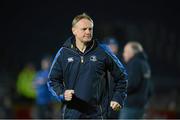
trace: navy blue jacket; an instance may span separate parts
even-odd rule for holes
[[[126,67],[128,74],[128,95],[127,99],[125,103],[125,107],[129,107],[144,108],[144,107],[148,101],[148,100],[152,93],[151,84],[149,78],[150,80],[151,72],[150,67],[147,61],[147,57],[145,53],[142,52],[137,54],[128,62]]]
[[[106,45],[99,44],[96,40],[92,40],[89,44],[85,52],[83,53],[78,50],[75,45],[75,40],[73,36],[65,42],[63,46],[58,52],[52,64],[49,75],[48,87],[51,92],[58,100],[62,101],[64,91],[68,89],[73,89],[75,92],[75,96],[76,100],[69,101],[73,106],[77,105],[72,103],[83,104],[77,106],[100,105],[104,106],[103,109],[106,109],[105,106],[109,106],[108,99],[108,86],[107,71],[110,71],[115,80],[115,84],[114,93],[112,100],[118,102],[122,107],[127,94],[126,95],[127,85],[127,74],[123,66],[114,54],[110,51]]]

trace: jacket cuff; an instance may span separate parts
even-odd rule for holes
[[[112,99],[112,101],[114,101],[118,102],[121,106],[122,107],[124,107],[124,100],[126,99],[127,95],[125,94],[120,94],[120,96],[117,92],[116,95],[115,93]],[[117,96],[117,94],[118,94],[118,95]]]
[[[58,95],[58,101],[63,102],[65,101],[64,95],[60,95],[59,97]]]

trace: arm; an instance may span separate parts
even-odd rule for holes
[[[127,94],[126,91],[127,93],[127,74],[125,69],[119,60],[109,49],[105,47],[106,48],[104,48],[107,54],[107,62],[106,62],[108,70],[109,70],[114,79],[115,85],[114,92],[113,96],[112,101],[114,101],[118,102],[121,106],[122,107],[123,107],[125,98],[126,98]]]
[[[63,82],[63,77],[62,64],[61,66],[62,62],[62,49],[64,48],[61,48],[56,55],[56,57],[55,57],[51,67],[50,70],[48,78],[49,78],[48,82],[47,83],[49,91],[51,92],[53,96],[55,96],[58,101],[63,101],[64,99],[63,92],[64,94],[65,88]]]

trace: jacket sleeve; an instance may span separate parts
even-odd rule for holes
[[[64,94],[65,88],[63,82],[63,78],[62,63],[62,49],[64,48],[61,48],[56,55],[51,66],[50,71],[48,77],[48,83],[47,81],[48,88],[52,95],[59,101],[63,101],[64,99],[63,92]]]
[[[114,79],[115,85],[114,90],[113,88],[114,93],[112,99],[112,101],[115,101],[119,103],[122,107],[124,106],[124,102],[127,96],[127,88],[128,76],[124,67],[120,61],[109,49],[109,48],[106,47],[106,50],[105,50],[107,54],[107,67],[111,74]]]

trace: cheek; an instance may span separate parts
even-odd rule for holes
[[[129,58],[132,58],[134,56],[132,52],[129,54]]]
[[[93,34],[93,30],[89,33]]]
[[[81,31],[78,31],[77,35],[80,37],[81,37],[85,34]]]
[[[130,58],[130,54],[126,52],[123,54],[124,59],[127,60]]]
[[[123,53],[123,59],[126,59],[126,53]]]

